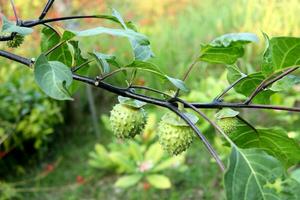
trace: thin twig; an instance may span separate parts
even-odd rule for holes
[[[41,20],[45,17],[49,10],[52,6],[55,0],[48,0],[48,1],[43,10],[40,16],[39,15],[39,20]]]
[[[177,98],[175,99],[185,105],[185,107],[186,107],[190,108],[196,112],[203,118],[208,122],[222,135],[228,140],[230,140],[226,134],[224,132],[215,122],[208,118],[205,114],[192,104],[188,103],[185,101],[179,98]]]
[[[147,90],[153,92],[164,95],[168,97],[173,98],[172,96],[164,92],[160,91],[156,89],[150,88],[145,86],[133,85],[131,86],[130,87],[130,88],[139,89]]]
[[[13,9],[14,14],[17,24],[19,20],[17,13],[14,1],[12,0],[10,0],[11,5]]]
[[[257,86],[257,87],[249,97],[244,103],[245,104],[250,104],[253,99],[262,91],[269,86],[279,80],[291,73],[298,69],[300,67],[293,67],[295,68],[291,68],[282,73],[274,78],[270,80],[268,79],[270,78],[268,78],[261,82],[259,86]]]
[[[244,79],[248,76],[246,75],[244,75],[235,81],[230,85],[220,94],[213,100],[216,101],[220,101],[220,100],[223,96],[227,94],[227,92],[228,92]]]
[[[245,124],[248,126],[257,133],[258,132],[256,128],[249,122],[245,119],[239,115],[235,116]]]
[[[198,59],[197,59],[193,61],[188,68],[188,69],[185,73],[182,80],[185,81],[190,73],[194,67],[198,62]],[[180,90],[179,88],[178,88],[174,96],[175,98],[178,97]]]
[[[76,72],[86,65],[96,60],[87,60],[87,61],[77,66],[72,67],[71,70],[72,72]]]

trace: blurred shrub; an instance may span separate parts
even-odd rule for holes
[[[158,142],[156,142],[155,130],[156,120],[156,114],[151,114],[148,119],[147,125],[142,136],[137,136],[135,140],[119,141],[110,143],[107,148],[100,144],[96,144],[95,149],[90,155],[89,165],[94,168],[103,170],[110,173],[123,174],[116,182],[115,187],[126,188],[137,185],[139,183],[143,183],[144,190],[152,186],[158,189],[166,189],[171,187],[171,182],[168,177],[162,174],[163,171],[169,169],[173,169],[177,171],[184,171],[188,167],[184,164],[186,155],[182,154],[180,156],[172,157],[168,156],[163,150]],[[102,121],[106,121],[108,123],[107,117],[102,117]]]
[[[37,88],[31,75],[26,73],[26,71],[18,71],[15,65],[11,65],[9,69],[4,67],[0,71],[0,80],[4,80],[0,82],[0,137],[1,151],[7,152],[15,148],[22,148],[25,141],[32,140],[34,143],[34,148],[39,149],[46,140],[48,135],[54,132],[53,126],[63,121],[60,107],[58,103],[49,99]]]

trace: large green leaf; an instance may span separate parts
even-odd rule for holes
[[[262,68],[262,71],[267,75],[275,73],[284,69],[287,68],[300,65],[300,58],[299,60],[300,54],[300,38],[292,37],[276,37],[272,38],[269,40],[266,35],[267,44],[267,48],[264,54],[264,60]]]
[[[154,54],[151,49],[150,45],[142,45],[135,39],[130,39],[131,46],[132,46],[135,58],[135,60],[140,60],[144,61],[149,59],[150,58],[154,56]],[[115,16],[118,20],[124,29],[129,29],[127,25],[123,19],[120,13],[114,9],[113,10],[113,16]]]
[[[242,80],[234,87],[235,91],[246,96],[247,97],[252,94],[253,91],[260,85],[263,80],[264,82],[265,77],[261,72],[257,72],[248,75]],[[256,103],[267,104],[270,102],[270,96],[274,94],[274,91],[268,90],[270,89],[265,89],[257,95],[253,101],[254,102]],[[232,83],[239,78],[243,76],[243,74],[238,75],[238,71],[234,71],[234,68],[227,68],[229,69],[229,73],[235,73],[232,75],[228,75],[228,80],[231,84]]]
[[[45,55],[41,54],[37,59],[35,63],[34,70],[35,79],[37,83],[44,92],[49,96],[55,99],[62,100],[72,100],[66,88],[70,86],[72,82],[72,74],[71,70],[67,66],[60,62],[56,61],[48,61]]]
[[[74,36],[68,31],[65,32],[62,37],[57,33],[53,30],[47,27],[42,30],[42,34],[41,47],[42,52],[45,52],[49,50],[54,47],[61,42],[66,41],[72,38],[71,35]],[[63,44],[56,48],[55,50],[48,54],[47,58],[51,61],[59,61],[63,63],[68,66],[72,66],[73,62],[73,56],[67,43],[63,43]],[[61,38],[63,37],[64,39]]]
[[[251,42],[257,42],[258,40],[257,36],[255,34],[247,33],[230,33],[232,34],[227,34],[219,37],[215,39],[210,43],[205,45],[201,45],[201,49],[200,53],[199,60],[202,61],[210,63],[233,64],[237,61],[237,59],[243,56],[244,54],[244,45]]]
[[[258,128],[256,133],[252,128],[242,123],[229,135],[235,144],[241,148],[256,148],[261,149],[265,151],[279,160],[287,167],[297,164],[300,160],[300,147],[298,143],[293,139],[288,137],[285,131],[281,129],[270,129]]]
[[[3,14],[2,16],[2,32],[7,33],[17,33],[21,35],[27,35],[32,33],[34,29],[25,27],[17,26],[15,22],[9,21]]]
[[[276,178],[280,177],[285,173],[279,161],[262,151],[257,149],[240,149],[233,145],[231,156],[230,154],[229,166],[224,178],[226,194],[228,200],[263,200],[280,199],[274,190],[270,190],[264,187],[268,183],[273,182]]]
[[[119,178],[115,184],[116,187],[125,188],[131,187],[132,186],[138,183],[139,181],[142,177],[142,175],[140,174],[134,174],[132,175],[124,176],[120,178]]]
[[[156,188],[161,189],[167,189],[171,187],[171,183],[168,177],[167,177],[163,175],[154,174],[152,175],[147,175],[146,178],[149,183]]]
[[[103,34],[108,34],[113,36],[126,37],[130,39],[136,40],[139,44],[144,45],[149,45],[150,43],[146,36],[145,36],[130,29],[124,29],[126,30],[121,29],[117,29],[102,27],[98,27],[94,28],[80,31],[71,31],[77,35],[75,36],[84,37],[93,36]]]

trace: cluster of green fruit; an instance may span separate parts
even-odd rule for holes
[[[7,44],[8,47],[12,48],[16,48],[20,46],[23,42],[24,40],[24,36],[19,34],[16,34],[13,38],[13,39],[8,41]]]
[[[119,104],[115,105],[111,113],[110,117],[111,127],[116,137],[124,139],[125,138],[132,138],[142,133],[146,123],[146,111],[142,108],[145,104],[141,102],[134,100],[130,100],[129,98],[119,97]],[[164,115],[159,123],[157,131],[159,142],[165,151],[172,155],[177,155],[181,153],[187,149],[191,144],[193,140],[193,130],[184,122],[177,117],[169,113]]]
[[[146,104],[136,100],[132,100],[128,98],[119,97],[119,104],[115,105],[111,113],[110,117],[111,127],[113,132],[116,137],[123,139],[133,138],[137,135],[141,134],[146,124],[146,112],[142,107]],[[159,142],[165,151],[172,155],[177,155],[183,152],[188,149],[193,141],[194,136],[192,128],[176,115],[170,113],[166,113],[162,118],[158,125],[157,132]],[[230,134],[232,132],[236,129],[239,122],[235,117],[223,117],[218,118],[218,124],[226,134]],[[197,123],[198,119],[193,119],[192,120],[193,116],[188,116],[194,124]],[[191,114],[185,113],[186,116]]]

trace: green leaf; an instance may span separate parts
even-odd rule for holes
[[[59,61],[63,63],[68,66],[72,66],[73,62],[73,56],[71,52],[67,43],[64,43],[53,51],[47,55],[48,60],[53,61]],[[51,29],[47,27],[45,27],[42,31],[42,35],[41,46],[42,52],[45,52],[49,50],[59,43],[68,40],[63,40],[61,36]],[[71,32],[67,31],[65,31],[63,38],[68,39],[73,38]]]
[[[110,158],[117,167],[119,168],[120,172],[123,172],[132,173],[136,171],[136,166],[128,156],[124,156],[122,152],[117,152],[117,151],[115,152],[111,152],[109,155]]]
[[[179,156],[172,157],[165,160],[163,160],[159,163],[153,168],[152,172],[157,172],[162,171],[166,169],[175,167],[183,163],[185,159],[184,156],[185,155],[177,155]]]
[[[171,183],[168,177],[167,177],[163,175],[154,174],[152,175],[147,175],[146,178],[149,183],[156,188],[161,189],[169,189],[171,187]]]
[[[300,51],[300,38],[292,37],[276,37],[272,38],[269,40],[267,36],[265,36],[267,41],[267,48],[264,54],[263,61],[262,70],[265,75],[269,75],[283,70],[283,69],[292,67],[300,65],[299,53]]]
[[[239,84],[238,84],[234,87],[235,91],[246,96],[247,97],[252,94],[253,91],[259,86],[261,82],[265,80],[265,76],[260,72],[257,72],[257,73],[250,74],[242,80],[241,80]],[[265,90],[261,92],[254,98],[253,102],[258,103],[264,104],[268,104],[270,101],[270,96],[274,94],[274,92],[268,89],[265,89]],[[233,80],[229,80],[230,83],[233,83]]]
[[[129,143],[128,150],[131,156],[133,157],[134,161],[136,161],[138,163],[142,162],[143,158],[143,151],[141,149],[141,145],[134,141],[130,141]]]
[[[115,63],[116,57],[112,55],[105,54],[94,51],[93,53],[88,53],[91,55],[95,58],[97,62],[100,66],[102,70],[100,70],[104,73],[108,73],[110,70],[109,62]]]
[[[64,64],[57,61],[48,61],[45,55],[41,54],[37,59],[35,63],[34,71],[35,79],[37,83],[44,92],[49,96],[55,99],[60,100],[72,100],[66,88],[70,86],[72,82],[72,73],[70,69],[65,65]]]
[[[134,53],[135,60],[138,60],[145,61],[155,56],[151,49],[150,45],[142,45],[136,40],[131,40],[131,45],[133,49]]]
[[[297,169],[293,171],[292,170],[291,177],[291,178],[295,179],[300,185],[300,168]]]
[[[25,27],[17,26],[15,22],[9,21],[6,17],[2,15],[2,32],[7,33],[17,33],[21,35],[27,35],[32,33],[34,29]]]
[[[247,75],[241,72],[239,68],[235,65],[227,65],[226,67],[228,71],[227,75],[227,79],[229,83],[233,83],[234,82],[240,78],[243,77],[247,77]]]
[[[199,59],[200,61],[209,62],[207,63],[234,64],[237,60],[237,59],[243,56],[244,54],[244,45],[251,42],[257,42],[258,40],[257,36],[255,34],[247,33],[234,33],[230,34],[227,34],[219,37],[215,39],[209,44],[205,45],[201,45],[201,49]]]
[[[41,37],[41,43],[40,41],[41,51],[44,52],[45,52],[53,47],[57,44],[59,43],[61,38],[59,34],[51,29],[51,28],[46,27],[44,28],[43,28],[41,32],[42,32]]]
[[[145,61],[152,57],[154,57],[154,54],[151,49],[150,45],[142,45],[135,39],[130,39],[130,42],[134,52],[135,60],[138,60]],[[120,13],[114,9],[113,10],[113,16],[115,16],[118,20],[124,29],[127,30],[128,28],[127,24],[125,22],[122,17]]]
[[[164,154],[164,152],[159,143],[153,143],[148,149],[145,154],[145,161],[151,161],[154,165],[159,162],[162,158]]]
[[[235,117],[240,114],[239,113],[239,112],[229,108],[223,108],[223,109],[216,113],[216,116],[215,114],[216,119],[220,119],[227,118]]]
[[[165,75],[166,78],[177,88],[183,91],[187,92],[189,91],[185,84],[182,80],[170,77],[170,76]]]
[[[166,79],[166,78],[163,72],[154,64],[149,62],[136,60],[130,64],[124,67],[127,68],[136,68],[136,69],[149,72],[159,76],[160,78],[165,79]]]
[[[289,76],[286,76],[273,84],[270,88],[270,90],[277,92],[282,91],[286,91],[291,88],[295,85],[300,83],[300,77],[292,75],[287,75]]]
[[[209,44],[213,45],[211,46],[228,47],[234,43],[245,44],[252,42],[258,43],[259,41],[258,36],[257,38],[256,34],[250,33],[230,33],[221,36],[215,39]]]
[[[116,187],[123,188],[127,188],[135,185],[141,180],[142,176],[141,174],[136,174],[132,175],[124,176],[120,178],[119,178],[115,184]]]
[[[229,162],[229,166],[224,178],[225,187],[227,199],[234,200],[255,200],[262,199],[266,200],[273,199],[280,199],[274,191],[267,190],[264,186],[269,182],[273,182],[277,177],[281,177],[284,173],[284,171],[280,164],[280,162],[271,156],[260,150],[256,149],[249,149],[243,150],[233,146],[232,151]]]
[[[167,114],[163,115],[162,120],[167,123],[171,125],[178,126],[189,126],[182,118],[173,113],[165,113]],[[198,117],[190,113],[183,113],[192,123],[196,124],[198,121],[199,120]]]
[[[149,45],[150,43],[146,36],[145,36],[130,29],[123,30],[121,29],[115,29],[103,27],[98,27],[94,28],[81,31],[70,31],[76,34],[76,36],[83,37],[93,36],[103,34],[108,34],[114,36],[125,37],[136,40],[139,44],[144,45]]]
[[[140,108],[146,105],[147,103],[137,100],[126,97],[118,96],[118,99],[119,103],[132,107],[136,108]]]
[[[289,167],[299,162],[300,158],[300,145],[293,139],[288,137],[285,131],[281,129],[263,129],[265,128],[255,129],[258,131],[256,132],[245,124],[242,123],[229,135],[235,144],[241,148],[256,148],[261,149],[265,151],[271,155],[275,157],[283,163],[285,167]]]

